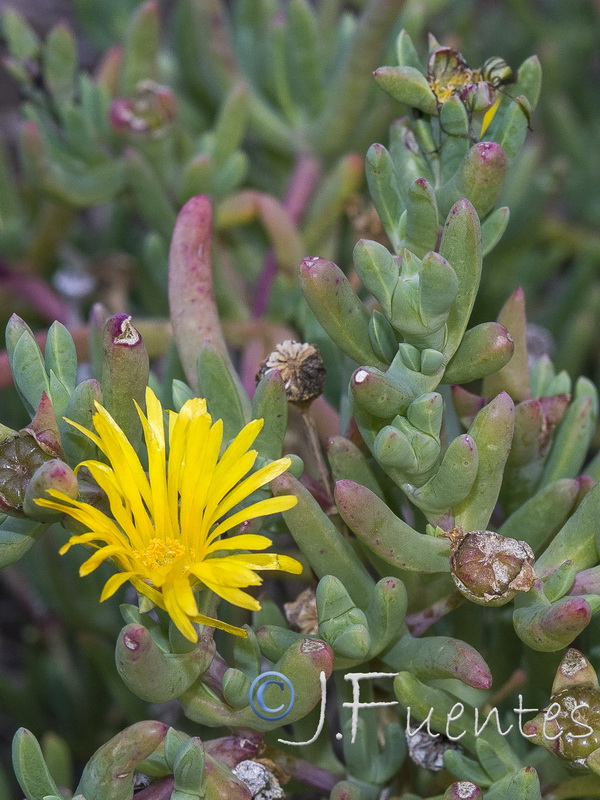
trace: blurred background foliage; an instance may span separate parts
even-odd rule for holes
[[[364,152],[373,141],[388,142],[388,124],[403,112],[375,83],[370,74],[377,65],[394,63],[393,40],[402,27],[424,51],[429,30],[443,43],[458,48],[474,67],[496,54],[515,67],[533,52],[539,54],[544,74],[541,100],[519,164],[511,173],[499,205],[510,205],[511,220],[502,241],[487,258],[473,323],[492,319],[517,285],[525,287],[529,319],[546,329],[554,341],[556,367],[598,380],[600,319],[600,7],[598,0],[425,0],[361,2],[287,0],[176,0],[140,3],[135,0],[83,0],[45,5],[46,17],[34,3],[3,2],[4,137],[0,153],[0,326],[16,311],[41,335],[55,318],[71,328],[83,362],[87,361],[87,319],[93,303],[102,302],[111,313],[130,312],[145,338],[157,378],[182,376],[167,334],[167,252],[176,212],[191,195],[204,192],[214,199],[217,231],[213,249],[217,303],[244,382],[251,388],[260,358],[288,334],[321,346],[328,370],[327,400],[341,405],[351,366],[342,360],[302,298],[295,277],[301,257],[320,254],[347,270],[356,238],[383,235],[368,201],[363,170]],[[116,605],[96,607],[103,576],[97,573],[81,582],[71,562],[77,554],[59,560],[56,542],[48,536],[17,565],[0,573],[0,741],[3,751],[17,726],[25,725],[40,737],[50,730],[66,741],[77,759],[83,759],[125,725],[143,717],[177,712],[145,708],[117,678],[112,647],[121,624]],[[0,353],[0,419],[17,429],[27,422],[10,382],[8,360]],[[66,23],[48,21],[56,13],[69,15]],[[46,749],[60,748],[60,740],[49,738]]]

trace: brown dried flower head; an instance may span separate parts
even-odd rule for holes
[[[441,771],[444,767],[444,753],[448,750],[456,750],[462,753],[463,749],[457,742],[452,741],[443,734],[435,734],[431,735],[425,730],[418,730],[414,734],[410,735],[407,730],[405,733],[408,749],[409,758],[417,765],[434,772]]]
[[[470,600],[478,604],[497,606],[506,604],[520,591],[526,592],[531,589],[536,578],[533,568],[535,556],[528,544],[487,530],[467,532],[457,526],[444,535],[450,540],[451,548],[450,562],[452,578],[460,591]]]
[[[345,210],[351,225],[355,241],[357,241],[362,238],[376,241],[391,249],[392,246],[383,226],[380,218],[373,204],[367,202],[360,194],[355,194],[350,197],[346,205]]]
[[[233,768],[232,772],[241,782],[247,786],[251,793],[252,800],[281,800],[286,796],[276,776],[266,764],[256,760],[246,760],[239,763]]]
[[[322,393],[325,376],[325,370],[322,359],[317,349],[311,345],[290,340],[286,340],[282,343],[277,345],[275,350],[268,355],[261,365],[256,376],[257,382],[265,375],[278,370],[284,383],[287,398],[290,402],[301,403],[309,403]]]
[[[297,598],[292,602],[284,603],[284,612],[287,620],[292,628],[306,635],[317,635],[319,628],[316,595],[312,588],[307,588],[299,594]]]

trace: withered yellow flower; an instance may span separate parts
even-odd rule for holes
[[[290,509],[298,502],[292,495],[264,499],[226,516],[253,492],[284,472],[292,462],[284,457],[249,474],[258,454],[250,448],[264,424],[262,419],[249,422],[221,454],[223,427],[221,419],[213,423],[204,399],[189,399],[178,413],[168,412],[168,456],[162,405],[149,387],[146,393],[147,415],[138,408],[148,454],[148,475],[126,435],[103,406],[97,403],[93,421],[95,433],[72,421],[68,421],[96,444],[111,465],[88,459],[76,468],[86,467],[108,498],[111,516],[88,503],[72,499],[60,491],[48,490],[54,500],[38,499],[37,504],[66,513],[88,529],[87,533],[72,536],[59,552],[64,553],[74,544],[89,544],[97,551],[81,565],[80,576],[88,575],[109,557],[121,570],[106,582],[100,600],[105,600],[127,581],[156,605],[166,611],[182,634],[191,641],[198,641],[194,622],[217,627],[239,636],[247,635],[243,630],[199,613],[194,589],[207,588],[232,604],[251,610],[259,610],[259,602],[242,589],[263,583],[258,570],[280,570],[298,574],[303,570],[299,562],[288,556],[273,554],[226,553],[230,551],[264,550],[273,543],[267,536],[248,534],[221,537],[244,521]]]

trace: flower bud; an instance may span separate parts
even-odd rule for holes
[[[135,402],[143,409],[145,405],[145,394],[149,373],[149,360],[147,351],[141,335],[132,323],[130,315],[123,313],[110,316],[105,322],[102,335],[103,354],[101,380],[103,404],[115,421],[122,429],[134,447],[138,446],[142,438],[142,427]]]
[[[291,340],[286,340],[277,346],[262,363],[256,377],[258,382],[264,375],[278,370],[284,383],[287,399],[292,402],[299,403],[308,403],[322,394],[325,376],[325,370],[322,359],[317,349],[309,344],[296,342]]]
[[[530,591],[535,580],[535,574],[533,570],[534,554],[527,543],[503,536],[491,531],[480,531],[466,532],[459,526],[444,534],[451,542],[450,564],[452,577],[459,590],[471,601],[483,605],[497,606],[506,604],[520,591]]]
[[[263,749],[263,734],[247,730],[242,730],[238,735],[234,735],[208,740],[204,743],[205,751],[209,756],[222,764],[231,768],[237,765],[241,761],[255,758]]]
[[[164,132],[168,124],[175,119],[177,112],[177,103],[176,98],[172,91],[167,87],[150,80],[145,80],[137,84],[133,98],[118,98],[113,101],[110,111],[110,122],[115,129],[141,135],[148,135],[159,138]]]
[[[60,512],[42,508],[35,503],[38,498],[51,499],[46,490],[53,489],[61,491],[73,499],[77,498],[79,491],[77,477],[69,465],[59,459],[53,459],[42,464],[33,475],[26,488],[23,503],[23,509],[26,514],[34,519],[51,520],[60,516]]]
[[[473,112],[479,112],[488,109],[493,103],[495,99],[496,93],[491,85],[485,81],[466,84],[463,89],[459,92],[459,97],[466,107]]]

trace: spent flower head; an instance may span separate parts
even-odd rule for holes
[[[115,129],[139,135],[149,135],[155,138],[163,136],[171,122],[177,117],[177,101],[175,96],[169,88],[150,80],[145,80],[138,83],[131,98],[120,97],[115,99],[112,103],[110,111],[110,121]]]
[[[552,687],[552,694],[548,707],[524,725],[524,732],[533,742],[544,747],[576,768],[586,768],[600,776],[600,687],[596,673],[590,661],[579,651],[573,648],[568,648],[560,663]]]
[[[479,604],[496,606],[505,604],[514,598],[518,591],[528,592],[532,587],[536,577],[533,568],[535,557],[529,545],[525,542],[506,537],[492,531],[474,531],[468,532],[457,526],[443,535],[450,540],[451,553],[450,558],[451,575],[458,589],[471,601]]]
[[[443,103],[451,97],[462,92],[465,88],[474,82],[475,74],[459,51],[444,45],[433,50],[429,58],[427,68],[427,80],[439,103]]]
[[[292,402],[299,403],[309,403],[322,394],[325,377],[325,368],[319,352],[315,347],[307,343],[302,343],[291,340],[285,340],[272,351],[262,363],[256,377],[258,381],[265,375],[278,370],[284,383],[287,399]]]
[[[291,460],[283,457],[249,474],[258,454],[249,448],[264,425],[262,419],[248,423],[220,455],[224,428],[220,419],[213,423],[204,399],[189,399],[178,413],[168,412],[168,434],[165,438],[163,408],[150,387],[146,393],[147,415],[138,408],[148,454],[148,475],[128,439],[105,408],[97,402],[93,420],[96,434],[70,420],[69,422],[95,443],[110,464],[88,459],[76,468],[86,467],[107,496],[112,517],[86,502],[78,501],[59,491],[49,490],[52,500],[37,499],[38,505],[64,512],[89,529],[85,534],[73,535],[60,551],[62,555],[74,544],[89,544],[97,550],[80,568],[80,575],[87,575],[110,557],[120,571],[107,580],[100,599],[105,600],[127,581],[157,606],[165,610],[184,636],[194,642],[198,637],[192,622],[211,625],[243,637],[245,631],[199,613],[194,590],[205,587],[233,604],[251,610],[258,610],[261,604],[242,589],[263,583],[256,571],[276,569],[299,574],[303,567],[294,559],[285,555],[240,553],[236,551],[263,550],[271,545],[271,538],[250,533],[221,538],[243,521],[291,509],[297,498],[289,496],[266,498],[226,516],[251,494],[288,469]]]

